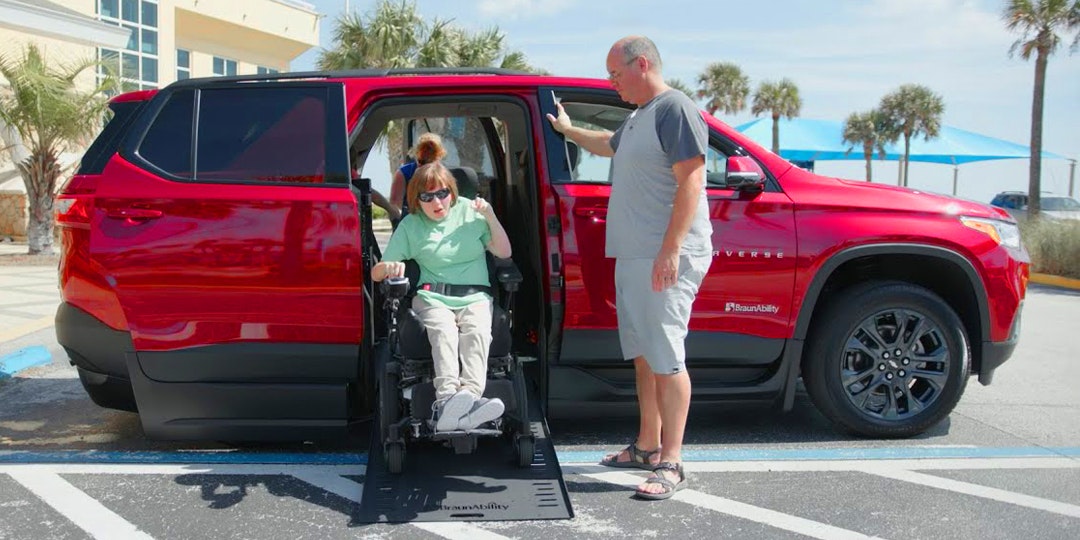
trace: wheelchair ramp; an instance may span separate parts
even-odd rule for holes
[[[555,519],[571,519],[573,513],[563,477],[546,424],[535,399],[530,399],[533,435],[537,438],[532,466],[525,468],[518,467],[513,442],[504,437],[480,438],[475,453],[456,455],[452,449],[433,442],[415,443],[408,445],[403,473],[396,475],[388,473],[378,437],[372,439],[362,501],[356,521],[366,523],[429,521],[501,521]]]

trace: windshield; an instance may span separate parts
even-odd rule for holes
[[[1055,211],[1080,211],[1080,202],[1074,199],[1067,197],[1043,197],[1041,201],[1042,210]]]

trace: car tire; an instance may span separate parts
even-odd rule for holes
[[[969,375],[970,351],[964,325],[951,307],[937,295],[924,287],[897,281],[876,281],[855,286],[840,292],[815,316],[802,366],[803,380],[811,400],[824,415],[843,428],[859,435],[878,438],[902,438],[918,435],[936,424],[950,413],[963,393]]]

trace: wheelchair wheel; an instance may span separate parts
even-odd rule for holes
[[[522,367],[522,363],[516,358],[513,359],[511,376],[515,400],[517,404],[517,409],[516,413],[518,422],[516,427],[517,433],[521,436],[531,435],[531,427],[527,388],[524,373]]]
[[[521,435],[516,438],[517,460],[518,467],[529,467],[533,462],[535,450],[535,437],[532,435]]]
[[[400,440],[398,435],[391,427],[400,420],[400,403],[397,385],[400,377],[400,364],[392,361],[386,363],[379,378],[379,407],[380,433],[383,443],[391,443]]]
[[[393,442],[384,444],[384,455],[386,462],[388,471],[392,474],[399,474],[402,472],[405,458],[405,445],[401,442]]]

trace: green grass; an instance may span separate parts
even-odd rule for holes
[[[1057,220],[1041,219],[1032,221],[1020,221],[1021,238],[1032,259],[1032,271],[1066,277],[1080,279],[1080,220]]]

